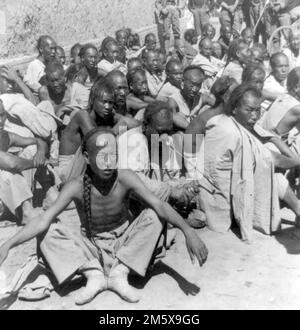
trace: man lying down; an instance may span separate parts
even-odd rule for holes
[[[156,258],[164,252],[164,237],[166,221],[179,228],[185,236],[187,249],[193,262],[197,259],[201,267],[205,262],[208,255],[206,246],[197,235],[171,207],[153,195],[131,170],[116,170],[117,156],[116,138],[110,130],[97,128],[91,131],[85,136],[84,151],[89,165],[84,175],[66,184],[54,205],[40,216],[34,219],[12,238],[2,245],[0,249],[0,265],[4,262],[8,255],[10,249],[36,237],[42,254],[59,284],[65,283],[78,274],[83,275],[87,280],[87,284],[81,291],[76,299],[76,304],[81,305],[91,302],[100,293],[107,290],[114,291],[131,304],[141,300],[137,292],[128,282],[128,273],[133,272],[144,277],[149,267]],[[74,235],[56,219],[65,209],[71,201],[75,202],[82,226],[81,234]],[[135,220],[131,218],[127,205],[128,199],[131,192],[141,199],[150,207],[142,212]]]

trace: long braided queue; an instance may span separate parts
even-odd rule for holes
[[[90,239],[92,238],[91,225],[91,192],[92,182],[91,178],[89,174],[90,171],[89,166],[84,175],[83,196],[84,201],[85,221],[84,225],[85,227],[87,238]]]

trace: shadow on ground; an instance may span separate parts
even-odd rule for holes
[[[284,246],[288,254],[295,255],[296,255],[300,254],[300,229],[293,227],[291,228],[283,229],[275,235],[276,240],[282,245]],[[285,223],[287,223],[286,220]]]
[[[195,296],[196,295],[200,292],[200,288],[196,285],[188,281],[172,268],[162,262],[158,262],[155,266],[153,270],[149,275],[144,278],[139,277],[131,276],[129,280],[130,284],[138,289],[144,289],[144,288],[150,280],[152,278],[159,275],[166,274],[173,278],[177,283],[179,287],[187,297],[189,295]]]

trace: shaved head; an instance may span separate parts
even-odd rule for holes
[[[37,47],[38,49],[42,48],[51,43],[55,44],[56,46],[56,43],[52,37],[47,35],[42,35],[44,36],[40,36],[37,43]]]
[[[283,61],[287,61],[287,62],[289,61],[287,56],[285,54],[281,53],[276,53],[273,55],[272,56],[270,60],[270,64],[272,68],[276,67],[277,66],[279,62]]]
[[[41,59],[46,63],[54,60],[56,55],[56,49],[57,45],[53,38],[49,36],[44,36],[46,35],[42,36],[38,39],[37,46]]]

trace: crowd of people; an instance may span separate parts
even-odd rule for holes
[[[145,277],[157,260],[163,257],[174,240],[174,228],[179,228],[185,236],[187,249],[192,261],[204,265],[208,255],[207,248],[195,230],[206,226],[213,231],[224,234],[234,227],[239,228],[242,239],[251,243],[254,229],[270,236],[281,227],[280,206],[285,205],[296,214],[295,226],[300,224],[300,201],[298,197],[300,158],[300,40],[297,34],[284,32],[281,39],[280,51],[269,54],[266,44],[270,35],[266,31],[267,13],[271,11],[278,20],[278,26],[296,18],[299,8],[296,1],[247,1],[249,18],[244,18],[244,1],[156,1],[159,39],[154,33],[147,34],[142,46],[139,35],[126,28],[116,31],[115,36],[106,37],[99,48],[92,44],[75,44],[71,49],[68,62],[64,50],[51,36],[42,35],[37,42],[38,57],[30,63],[24,76],[11,67],[0,66],[0,219],[11,219],[23,228],[0,247],[0,266],[12,248],[36,237],[38,242],[38,254],[59,286],[80,275],[88,280],[76,299],[78,305],[89,303],[100,293],[106,290],[114,291],[127,301],[134,303],[140,300],[138,292],[127,282],[130,273]],[[59,214],[71,208],[76,208],[81,222],[81,232],[76,235],[68,226],[59,220]],[[180,13],[187,5],[194,17],[195,29],[180,30]],[[210,22],[212,14],[220,18],[220,36],[216,40],[216,29]]]

